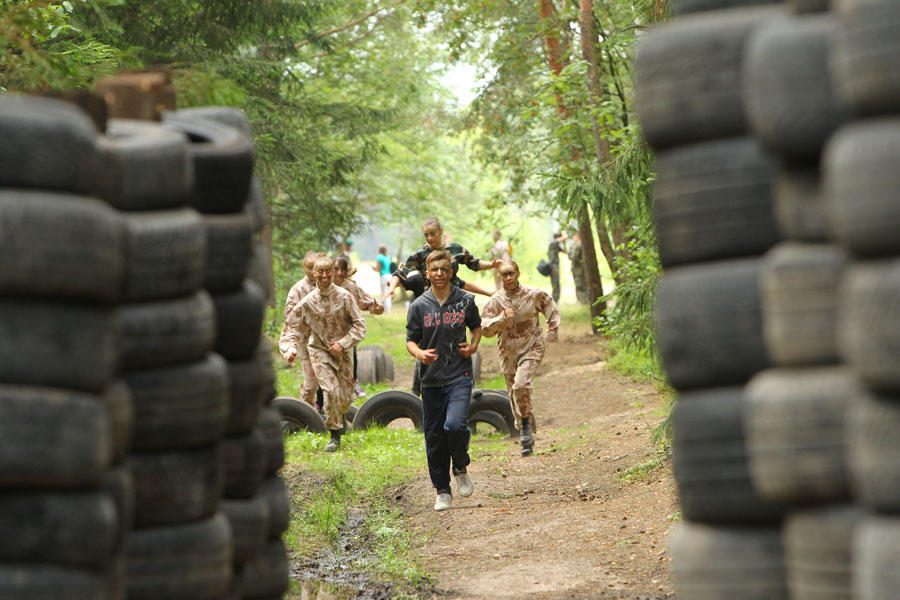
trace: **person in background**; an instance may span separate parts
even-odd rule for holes
[[[302,400],[322,410],[325,398],[316,399],[319,388],[315,373],[309,360],[306,344],[293,344],[291,341],[296,334],[290,327],[289,317],[296,306],[304,297],[316,287],[314,271],[316,260],[324,255],[324,253],[309,250],[304,257],[303,266],[305,277],[294,284],[289,291],[285,302],[284,311],[285,321],[282,328],[279,340],[279,350],[285,360],[291,365],[299,357],[304,376],[300,396]]]
[[[386,244],[379,244],[378,249],[378,254],[376,258],[380,280],[381,292],[384,303],[384,310],[389,313],[392,306],[392,296],[386,294],[390,283],[392,270],[390,257],[388,256]]]
[[[552,299],[558,304],[560,296],[560,277],[559,268],[560,264],[559,257],[560,252],[566,253],[565,242],[567,238],[566,233],[556,232],[548,247],[548,261],[551,266],[551,271],[550,275],[552,290]]]
[[[359,309],[363,311],[368,311],[374,315],[383,314],[385,309],[383,304],[363,290],[350,277],[354,271],[350,269],[349,262],[345,257],[337,257],[334,262],[334,275],[333,280],[334,284],[350,292],[356,301]],[[352,350],[353,358],[353,374],[354,388],[357,396],[362,397],[366,395],[358,383],[357,352],[355,345]]]
[[[503,263],[499,270],[504,286],[490,298],[483,310],[482,331],[484,336],[499,336],[498,344],[503,372],[517,426],[520,430],[521,456],[530,456],[533,450],[533,435],[536,429],[531,398],[533,380],[545,353],[545,342],[556,341],[561,319],[556,303],[544,290],[519,284],[520,271],[518,264],[511,260]],[[549,326],[545,337],[540,327],[539,315],[543,315]]]
[[[575,287],[577,301],[581,304],[588,304],[588,296],[585,271],[584,272],[583,250],[579,232],[575,232],[569,245],[568,254],[570,260],[572,275]]]
[[[435,510],[440,512],[451,507],[450,467],[457,481],[457,492],[462,498],[473,494],[473,486],[467,472],[470,461],[468,450],[470,435],[468,427],[468,412],[473,385],[472,356],[477,350],[481,336],[481,321],[474,297],[451,283],[453,272],[452,258],[447,250],[432,251],[426,259],[425,273],[430,282],[430,288],[412,302],[407,315],[407,351],[421,364],[422,407],[426,454],[430,478],[436,491]],[[467,342],[466,328],[471,331],[471,340]]]
[[[319,257],[315,263],[314,273],[316,287],[295,306],[288,317],[291,334],[286,341],[294,356],[298,355],[297,346],[306,345],[311,363],[320,386],[324,392],[325,423],[330,432],[331,438],[325,448],[325,452],[333,452],[339,449],[345,424],[344,420],[354,398],[352,356],[351,349],[364,338],[366,330],[365,320],[351,293],[333,283],[334,261],[328,257]]]
[[[502,239],[502,233],[498,230],[494,230],[492,235],[494,243],[490,251],[492,259],[495,260],[506,261],[511,259],[511,248],[509,242]],[[494,269],[495,290],[501,289],[502,283],[498,269]]]

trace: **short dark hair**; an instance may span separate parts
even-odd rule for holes
[[[428,254],[425,261],[426,265],[426,269],[432,263],[441,260],[446,260],[451,263],[451,267],[453,261],[452,256],[449,251],[445,250],[435,250]]]
[[[556,232],[553,236],[554,239],[558,239],[562,237],[563,234],[560,232]]]
[[[346,272],[349,271],[350,267],[349,260],[344,256],[339,256],[334,259],[334,265],[335,269]]]

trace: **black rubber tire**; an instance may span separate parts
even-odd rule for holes
[[[782,366],[810,366],[838,362],[836,324],[839,286],[847,261],[844,251],[833,244],[806,244],[786,242],[775,247],[764,257],[760,281],[762,300],[764,335],[768,354],[773,363]]]
[[[271,406],[279,411],[281,416],[282,428],[285,433],[294,433],[301,430],[305,430],[315,433],[327,433],[328,431],[322,418],[314,407],[301,400],[288,397],[277,397],[272,402]]]
[[[118,465],[108,471],[103,484],[103,490],[111,499],[115,507],[116,519],[116,527],[114,545],[116,555],[121,557],[125,539],[128,533],[133,529],[135,512],[135,487],[133,477],[129,469],[123,465]]]
[[[829,505],[790,513],[786,519],[783,530],[788,583],[791,600],[850,600],[854,598],[852,587],[853,572],[852,567],[852,541],[855,528],[862,522],[864,513],[857,505]]]
[[[232,531],[234,543],[234,563],[242,563],[257,559],[261,554],[267,540],[270,527],[270,507],[265,498],[257,496],[253,498],[242,500],[223,500],[221,504],[221,511],[228,518]]]
[[[0,299],[0,375],[0,381],[11,384],[37,385],[100,393],[112,382],[117,360],[116,330],[113,310],[107,307],[56,303],[22,299]]]
[[[131,448],[134,425],[134,406],[130,388],[124,381],[118,380],[111,385],[104,394],[103,398],[109,419],[111,435],[111,441],[112,463],[117,464],[122,462]]]
[[[186,523],[212,517],[217,510],[224,483],[224,468],[222,452],[217,445],[197,449],[169,452],[135,453],[129,456],[127,464],[133,475],[136,501],[135,527],[141,529]]]
[[[484,410],[468,415],[469,430],[473,435],[478,433],[478,424],[488,424],[492,430],[488,433],[496,432],[508,436],[510,435],[509,426],[502,414],[493,411]]]
[[[358,349],[357,354],[357,381],[361,384],[371,384],[378,383],[378,356],[374,351],[370,350],[373,347],[363,347]]]
[[[770,365],[764,346],[758,283],[761,259],[742,259],[675,268],[664,274],[657,290],[655,317],[658,344],[669,381],[677,390],[684,390],[744,383],[754,374]]]
[[[61,565],[96,569],[106,565],[113,551],[118,522],[115,506],[111,497],[103,492],[39,493],[16,490],[9,490],[0,495],[0,527],[4,533],[0,538],[0,561],[7,563],[22,562],[47,562]]]
[[[38,564],[0,564],[0,598],[12,600],[21,599],[84,600],[107,600],[111,598],[120,598],[113,593],[115,585],[113,575],[84,569],[37,563]]]
[[[641,38],[637,51],[635,65],[635,80],[637,107],[645,138],[657,149],[707,140],[741,135],[747,132],[741,75],[744,43],[753,30],[781,12],[777,9],[763,6],[705,13],[660,25]]]
[[[261,482],[264,477],[268,459],[266,441],[263,433],[257,429],[245,436],[225,438],[222,443],[225,471],[225,481],[223,497],[229,499],[246,499],[255,495]]]
[[[384,381],[388,383],[392,383],[395,378],[395,372],[393,356],[389,354],[385,354]]]
[[[275,539],[281,536],[288,528],[290,524],[290,497],[288,488],[284,480],[280,477],[266,477],[260,485],[258,495],[268,503],[270,517],[269,524],[268,539]]]
[[[858,526],[854,534],[853,551],[854,598],[869,600],[895,598],[900,585],[900,571],[897,567],[900,562],[900,520],[895,516],[887,516],[867,515]]]
[[[175,116],[193,120],[194,119],[200,119],[217,123],[233,128],[237,130],[248,139],[252,139],[252,135],[251,126],[248,118],[244,112],[238,108],[222,106],[203,106],[180,109],[174,113]]]
[[[515,419],[510,402],[509,396],[507,390],[499,390],[481,389],[475,388],[473,391],[469,407],[469,416],[486,411],[500,414],[505,420],[510,437],[518,436],[518,431],[515,425]]]
[[[218,355],[210,354],[204,360],[187,365],[150,370],[124,372],[122,376],[131,390],[135,409],[134,449],[140,451],[171,450],[205,446],[216,442],[225,432],[228,409],[228,376],[225,361]]]
[[[285,460],[285,454],[283,434],[281,423],[281,415],[275,408],[267,407],[261,411],[257,426],[262,434],[266,449],[266,460],[264,472],[267,476],[277,473],[283,465]]]
[[[761,254],[778,241],[779,237],[772,210],[775,167],[771,159],[767,157],[754,139],[741,137],[685,146],[659,152],[656,158],[657,177],[655,185],[654,220],[661,264],[667,266],[717,259]]]
[[[745,388],[744,426],[754,488],[760,496],[776,502],[806,503],[817,502],[839,502],[849,499],[848,469],[846,464],[845,415],[848,403],[860,392],[859,387],[850,370],[844,367],[819,367],[802,369],[776,369],[764,371],[753,378]]]
[[[188,142],[184,135],[169,130],[156,123],[144,121],[113,119],[108,124],[106,135],[98,138],[97,147],[103,170],[96,182],[97,195],[113,206],[123,211],[161,210],[184,206],[188,199],[193,183],[192,167],[188,153]]]
[[[841,129],[829,141],[823,159],[827,208],[831,233],[840,244],[855,255],[866,256],[900,255],[900,204],[896,200],[896,190],[900,188],[900,171],[895,157],[900,156],[900,118],[882,118],[858,122]]]
[[[830,65],[835,83],[835,92],[860,115],[869,115],[895,113],[900,109],[900,79],[896,75],[896,66],[900,60],[900,6],[891,0],[841,0],[833,3],[841,24],[832,46],[830,58]]]
[[[123,220],[113,209],[92,198],[48,192],[17,190],[0,190],[0,222],[6,224],[0,240],[0,294],[8,296],[25,296],[113,302],[120,298],[124,277],[125,249],[125,232]]]
[[[847,433],[848,458],[853,496],[857,503],[877,512],[897,513],[900,509],[900,463],[897,459],[900,454],[900,437],[896,434],[900,426],[900,406],[894,397],[886,397],[860,392],[851,400],[848,414]]]
[[[120,369],[131,370],[182,364],[199,360],[212,350],[215,339],[215,309],[211,298],[206,291],[201,290],[189,296],[173,299],[119,305],[116,312],[120,353]]]
[[[841,355],[845,361],[852,365],[857,374],[869,387],[896,395],[900,390],[900,364],[897,359],[900,346],[900,303],[896,302],[900,294],[900,257],[887,260],[855,263],[846,270],[842,284],[839,305],[838,342]]]
[[[280,598],[289,588],[289,566],[286,548],[280,540],[271,540],[266,544],[261,555],[258,559],[245,564],[242,571],[242,586],[244,598],[250,600],[260,600],[270,598]]]
[[[244,361],[228,361],[228,369],[230,382],[229,411],[227,430],[228,435],[244,434],[252,430],[256,424],[263,406],[267,403],[269,394],[274,384],[274,375],[271,351],[271,345],[263,336],[253,357]]]
[[[203,286],[213,294],[237,291],[247,275],[253,249],[253,234],[248,216],[244,213],[222,215],[204,215],[203,219],[206,233],[207,250]]]
[[[671,542],[673,575],[677,597],[694,600],[787,600],[788,596],[780,530],[776,527],[763,528],[719,527],[683,522],[674,531]]]
[[[246,279],[239,290],[231,293],[214,295],[213,300],[215,305],[217,334],[215,346],[215,351],[229,360],[240,360],[252,358],[259,346],[265,307],[265,296],[259,285]]]
[[[205,231],[201,217],[195,210],[186,209],[126,214],[127,243],[125,277],[125,300],[140,301],[185,296],[196,292],[202,285],[206,252]]]
[[[61,389],[19,386],[2,384],[0,389],[0,484],[4,487],[29,488],[80,488],[99,485],[111,463],[112,448],[110,418],[102,397]]]
[[[673,438],[673,466],[683,517],[689,521],[728,524],[777,522],[783,512],[783,507],[760,496],[753,487],[744,433],[744,401],[742,387],[730,387],[705,390],[682,394],[672,414]]]
[[[4,93],[0,98],[0,138],[3,142],[0,152],[0,188],[35,188],[89,193],[93,189],[99,164],[95,146],[98,133],[91,119],[82,111],[71,103],[53,99]]]
[[[387,426],[391,422],[398,419],[408,418],[412,421],[416,429],[421,431],[423,425],[422,402],[418,397],[408,392],[397,390],[389,390],[379,393],[367,399],[363,405],[359,408],[353,422],[353,429],[365,429],[373,425]]]
[[[176,113],[166,113],[163,118],[166,127],[186,134],[190,140],[189,151],[193,164],[195,179],[193,192],[189,204],[202,213],[213,214],[241,212],[248,198],[253,168],[253,153],[251,141],[239,130],[204,119],[180,115]]]
[[[693,13],[735,8],[763,4],[769,4],[781,2],[783,0],[673,0],[671,1],[673,15],[679,16]]]
[[[829,238],[826,211],[826,204],[824,196],[820,170],[817,164],[787,164],[783,166],[776,179],[774,198],[774,208],[776,221],[781,235],[786,239],[809,242],[826,242]]]
[[[135,600],[158,600],[162,598],[189,600],[212,600],[222,597],[229,589],[232,573],[233,544],[230,527],[225,516],[218,512],[213,518],[190,524],[133,531],[129,534],[126,544],[127,568],[127,598]]]
[[[833,91],[827,63],[829,44],[837,29],[837,20],[832,14],[776,18],[757,30],[747,41],[744,75],[745,102],[750,126],[763,145],[772,150],[787,156],[817,158],[825,141],[849,117],[848,110],[838,100]]]
[[[274,296],[274,281],[272,251],[268,244],[263,240],[256,240],[253,245],[253,249],[247,273],[247,279],[251,280],[261,287],[265,293],[265,301],[268,306],[275,307]]]

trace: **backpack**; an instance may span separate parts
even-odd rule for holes
[[[537,266],[537,270],[541,275],[546,276],[550,276],[552,271],[552,265],[546,259],[541,259]]]

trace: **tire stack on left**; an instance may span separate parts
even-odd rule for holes
[[[135,482],[134,527],[126,542],[128,598],[138,599],[165,598],[206,599],[225,597],[231,583],[232,532],[225,517],[219,510],[219,498],[224,478],[221,443],[227,417],[229,375],[223,358],[212,351],[216,333],[213,302],[202,286],[207,251],[202,216],[188,205],[194,182],[187,137],[150,121],[112,120],[99,144],[105,170],[100,194],[121,212],[126,223],[127,255],[124,298],[117,315],[122,350],[121,373],[134,398],[133,448],[126,461]]]
[[[114,304],[121,298],[125,268],[125,230],[117,211],[91,195],[97,166],[96,127],[83,112],[71,105],[48,99],[2,95],[0,99],[0,324],[0,588],[0,598],[104,599],[122,597],[122,536],[127,517],[117,500],[127,496],[128,480],[112,463],[124,454],[130,429],[128,392],[115,381],[118,358]]]
[[[274,398],[274,377],[271,346],[262,333],[266,297],[262,286],[248,277],[254,250],[254,235],[262,224],[257,215],[261,199],[259,182],[253,179],[253,155],[249,123],[239,110],[209,107],[167,113],[164,117],[165,126],[184,133],[191,139],[190,147],[196,179],[191,205],[202,214],[208,255],[202,283],[213,299],[216,327],[215,351],[226,359],[230,383],[225,437],[222,444],[225,472],[221,506],[234,532],[234,597],[251,599],[280,597],[288,588],[287,552],[279,536],[287,527],[287,498],[283,483],[275,474],[284,460],[280,424],[272,428],[272,414],[265,412],[266,420],[260,420],[263,409]]]

